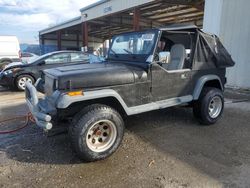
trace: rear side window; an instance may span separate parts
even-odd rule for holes
[[[71,62],[84,62],[89,61],[89,55],[81,53],[71,53]]]
[[[50,56],[49,58],[45,60],[45,63],[48,64],[55,64],[64,63],[68,63],[70,60],[70,53],[65,53],[61,54],[58,54]]]
[[[22,53],[22,57],[32,57],[33,55],[29,53]]]

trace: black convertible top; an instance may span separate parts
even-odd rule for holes
[[[187,30],[198,29],[198,27],[194,25],[178,24],[172,24],[170,25],[165,27],[159,28],[159,30],[166,31],[174,31]]]
[[[211,35],[204,32],[198,29],[198,36],[196,52],[195,60],[198,61],[203,60],[203,61],[208,63],[211,61],[219,68],[224,68],[234,66],[235,64],[231,56],[221,42],[219,38],[215,35]]]
[[[190,32],[195,32],[197,37],[196,46],[194,57],[194,63],[193,67],[194,69],[217,68],[224,68],[234,66],[235,64],[231,56],[221,42],[219,38],[215,35],[206,33],[194,25],[185,25],[181,24],[177,25],[176,24],[171,26],[161,28],[158,30],[164,31],[175,32],[181,31]]]

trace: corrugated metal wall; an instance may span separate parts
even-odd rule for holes
[[[128,9],[132,7],[136,7],[136,6],[140,5],[154,1],[154,0],[115,0],[110,0],[112,1],[108,1],[95,7],[93,7],[88,10],[82,12],[82,15],[86,14],[87,16],[86,18],[82,17],[82,21],[86,21],[90,20],[103,16],[110,14]]]
[[[250,0],[206,0],[205,9],[204,26],[204,30],[215,33],[220,37],[223,43],[231,54],[236,63],[235,67],[227,69],[228,85],[234,87],[246,88],[250,88],[250,31]]]

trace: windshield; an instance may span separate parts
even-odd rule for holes
[[[157,32],[153,31],[149,31],[151,32],[130,33],[116,36],[111,40],[113,40],[112,45],[109,51],[109,58],[113,59],[126,60],[144,60],[148,58],[148,56],[152,54],[154,49],[157,36]]]

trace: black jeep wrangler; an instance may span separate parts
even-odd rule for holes
[[[124,130],[123,118],[127,116],[174,106],[186,104],[193,107],[194,116],[204,125],[214,124],[222,115],[224,105],[223,92],[226,81],[225,72],[227,67],[235,65],[233,60],[221,43],[217,36],[207,34],[194,26],[182,26],[178,27],[170,27],[146,31],[126,33],[114,36],[106,61],[102,63],[76,65],[45,70],[43,79],[45,97],[38,100],[36,87],[42,82],[38,81],[34,86],[27,82],[26,89],[26,100],[38,126],[48,131],[55,127],[60,125],[60,120],[70,119],[71,124],[68,129],[74,149],[80,158],[86,161],[93,161],[103,159],[111,155],[118,147],[122,141]]]

